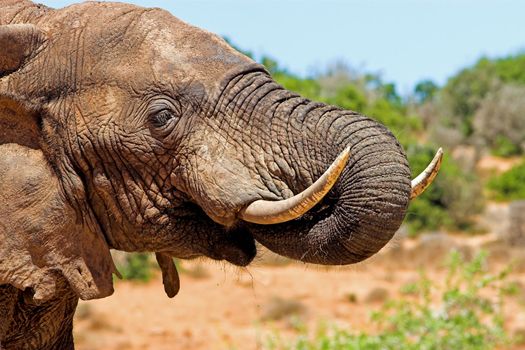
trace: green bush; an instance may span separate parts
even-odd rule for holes
[[[366,107],[368,102],[366,97],[362,90],[356,86],[348,83],[348,85],[341,87],[336,91],[335,95],[330,97],[325,100],[326,103],[338,106],[345,109],[361,112],[361,114]]]
[[[499,88],[487,94],[474,116],[473,122],[474,132],[474,137],[489,147],[495,155],[506,157],[521,154],[525,149],[525,101],[523,97],[525,94],[525,86],[511,85],[504,85]]]
[[[493,198],[504,201],[525,199],[525,161],[523,161],[506,172],[498,176],[492,178],[488,181],[487,186]]]
[[[485,57],[478,60],[476,64],[462,70],[456,75],[450,78],[440,93],[440,98],[444,105],[449,111],[448,123],[461,129],[465,136],[470,136],[474,130],[472,124],[474,115],[481,105],[485,97],[492,91],[496,90],[502,84],[525,85],[525,53],[515,55],[510,55],[504,58],[490,59]]]
[[[499,134],[494,140],[494,144],[492,150],[492,154],[499,157],[509,157],[519,155],[521,152],[521,148],[514,143],[508,138]]]
[[[373,313],[371,321],[378,331],[373,334],[363,332],[355,333],[335,327],[321,327],[315,335],[309,335],[307,329],[301,329],[299,338],[289,344],[278,335],[269,339],[266,349],[329,350],[386,350],[393,349],[417,350],[421,349],[436,350],[446,349],[481,350],[507,346],[511,343],[511,338],[505,332],[502,312],[504,303],[511,293],[511,283],[507,281],[509,269],[505,269],[496,274],[489,273],[486,269],[486,254],[481,253],[468,263],[456,252],[451,254],[447,262],[448,274],[442,286],[422,272],[419,280],[403,289],[404,293],[402,299],[387,302],[380,311]]]
[[[124,280],[134,280],[139,281],[146,282],[150,280],[153,274],[154,269],[156,265],[152,258],[152,255],[148,253],[131,253],[126,255],[124,261],[120,263],[117,267],[122,276]]]
[[[302,79],[290,74],[281,71],[272,74],[275,80],[285,88],[289,90],[297,93],[306,98],[315,100],[319,100],[320,91],[320,87],[317,81],[313,79]]]

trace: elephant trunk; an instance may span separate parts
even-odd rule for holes
[[[376,253],[388,242],[399,227],[405,215],[411,193],[410,171],[405,153],[395,137],[382,125],[371,119],[353,112],[309,101],[281,88],[268,77],[259,72],[243,78],[235,85],[240,86],[243,80],[250,81],[242,89],[248,97],[242,99],[244,106],[239,109],[244,113],[249,112],[251,126],[261,130],[256,143],[262,146],[265,165],[257,167],[268,169],[268,174],[263,174],[260,178],[275,180],[275,187],[285,197],[289,197],[304,190],[323,174],[341,152],[348,148],[350,157],[337,182],[326,197],[311,210],[300,218],[284,223],[269,225],[248,224],[250,230],[257,241],[276,253],[306,262],[330,265],[340,265],[358,262]]]

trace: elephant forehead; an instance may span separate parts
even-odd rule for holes
[[[73,70],[81,81],[96,85],[103,81],[107,84],[112,82],[121,86],[132,85],[138,89],[149,84],[157,82],[167,85],[177,84],[187,80],[201,83],[209,89],[219,83],[230,70],[243,65],[253,64],[252,60],[233,49],[221,38],[216,35],[188,24],[162,9],[147,9],[131,5],[116,3],[101,3],[87,2],[60,10],[54,18],[53,23],[48,23],[44,26],[53,38],[53,58],[51,62],[56,65],[56,71]],[[61,77],[72,74],[56,74]]]
[[[144,49],[152,59],[150,63],[155,75],[159,79],[171,77],[175,74],[181,74],[186,78],[195,79],[203,83],[214,83],[220,81],[228,71],[241,65],[253,63],[250,59],[233,49],[219,36],[188,24],[178,19],[166,11],[160,10],[152,10],[143,15],[138,29],[145,33]]]

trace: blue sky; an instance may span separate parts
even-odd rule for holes
[[[252,51],[257,55],[266,54],[274,58],[290,71],[304,76],[320,70],[337,61],[342,61],[359,70],[381,73],[384,80],[395,82],[401,93],[408,93],[417,81],[430,78],[440,84],[460,69],[474,62],[483,55],[493,57],[525,51],[525,1],[498,0],[494,1],[476,0],[364,0],[360,1],[348,0],[301,1],[295,0],[173,0],[169,1],[151,0],[126,1],[143,6],[164,8],[185,21],[229,38],[241,48]],[[76,2],[67,0],[46,0],[41,2],[49,6],[60,7]]]

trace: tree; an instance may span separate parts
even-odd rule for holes
[[[485,144],[489,145],[495,154],[501,156],[509,156],[521,154],[525,152],[525,86],[511,85],[503,85],[500,89],[490,92],[482,101],[474,117],[473,122],[474,131],[475,135],[482,139]]]
[[[433,99],[437,92],[438,92],[439,88],[432,80],[422,80],[415,85],[414,91],[414,95],[415,99],[418,104],[422,104]]]

